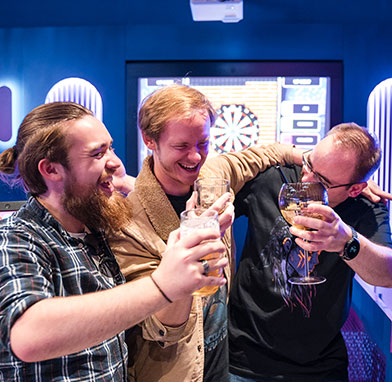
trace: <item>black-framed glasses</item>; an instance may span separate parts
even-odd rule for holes
[[[101,243],[94,233],[90,233],[85,236],[84,241],[86,245],[90,248],[93,253],[98,259],[98,268],[101,274],[109,278],[113,278],[116,284],[118,285],[123,283],[123,277],[119,266],[112,252],[108,246],[103,243]]]
[[[312,150],[307,150],[309,151],[305,151],[302,155],[302,162],[303,168],[306,172],[311,173],[312,173],[317,182],[320,182],[327,190],[329,189],[333,189],[341,187],[347,187],[353,185],[357,183],[352,183],[335,185],[333,186],[329,185],[329,181],[325,179],[322,175],[314,171],[311,163],[308,158]]]

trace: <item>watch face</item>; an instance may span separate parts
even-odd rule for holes
[[[355,238],[352,239],[352,240],[345,249],[345,258],[350,260],[356,257],[359,252],[360,248],[360,244],[358,240]]]

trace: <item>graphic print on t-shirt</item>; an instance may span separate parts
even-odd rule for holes
[[[315,296],[316,290],[314,286],[302,285],[294,285],[287,282],[290,277],[304,274],[304,250],[295,243],[294,238],[289,231],[289,226],[282,216],[278,216],[270,233],[270,239],[260,254],[260,265],[264,268],[270,268],[271,278],[275,289],[278,290],[285,303],[292,309],[295,307],[300,307],[306,317],[309,317],[312,305],[312,297]],[[321,252],[315,252],[308,255],[309,263],[309,269],[312,273],[315,267],[318,263],[318,257]]]

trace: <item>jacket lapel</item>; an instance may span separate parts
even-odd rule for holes
[[[161,186],[152,171],[153,159],[151,155],[144,160],[141,172],[139,174],[136,179],[135,186],[135,191],[149,219],[157,234],[166,242],[167,242],[170,232],[178,228],[180,223],[179,219]]]

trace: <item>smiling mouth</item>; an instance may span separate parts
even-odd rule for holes
[[[194,171],[198,168],[199,164],[193,165],[195,166],[184,165],[180,163],[179,162],[179,166],[185,170],[190,171]]]
[[[111,182],[109,181],[104,181],[106,182],[102,182],[98,185],[105,191],[111,193],[113,192],[114,188]]]

